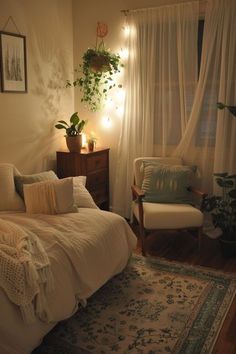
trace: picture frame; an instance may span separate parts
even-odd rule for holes
[[[22,35],[18,34],[0,31],[0,71],[1,87],[1,91],[4,92],[27,93],[27,71],[26,48],[26,37]]]

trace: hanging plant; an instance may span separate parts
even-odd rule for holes
[[[98,23],[97,26],[97,30],[96,45],[94,49],[89,48],[82,57],[83,61],[75,71],[78,76],[72,83],[67,79],[67,87],[79,87],[82,94],[81,102],[84,102],[88,106],[91,111],[98,111],[101,107],[103,100],[107,98],[107,93],[113,88],[117,86],[113,79],[114,74],[118,73],[123,65],[120,62],[120,56],[111,52],[112,51],[106,49],[103,39],[108,34],[108,28],[106,24]],[[118,85],[118,87],[122,87],[122,85]]]

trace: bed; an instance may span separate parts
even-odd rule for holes
[[[0,327],[0,353],[9,354],[27,354],[40,344],[42,339],[58,322],[71,316],[77,311],[79,303],[86,307],[86,300],[113,276],[124,269],[133,250],[136,245],[136,238],[125,219],[116,214],[101,210],[95,207],[79,207],[77,212],[73,212],[51,215],[36,213],[29,213],[22,210],[3,211],[0,199],[0,235],[9,230],[20,234],[27,235],[27,240],[32,239],[42,247],[47,257],[50,276],[40,286],[43,295],[43,301],[37,301],[41,296],[41,290],[33,297],[32,305],[34,310],[33,317],[29,319],[23,316],[22,308],[11,300],[4,287],[0,287],[0,312],[1,316]],[[7,188],[1,189],[2,184],[0,183],[0,197]],[[0,168],[0,182],[2,182],[1,177],[1,165]],[[2,260],[0,251],[0,266]],[[0,246],[4,247],[3,240]]]

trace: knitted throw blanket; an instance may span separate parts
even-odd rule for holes
[[[44,321],[49,322],[51,318],[49,309],[46,300],[46,293],[53,290],[53,280],[48,257],[38,238],[32,232],[26,231],[12,222],[0,219],[0,287],[3,288],[9,299],[20,308],[24,322],[28,323],[32,323],[37,317]]]

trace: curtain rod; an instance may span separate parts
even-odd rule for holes
[[[125,15],[123,16],[127,16],[130,12],[143,11],[149,9],[156,9],[161,7],[165,7],[175,5],[187,3],[194,2],[198,2],[193,0],[194,1],[181,1],[177,3],[167,4],[163,4],[159,6],[153,7],[142,8],[130,9],[123,9],[119,11]],[[198,1],[200,6],[205,6],[207,2],[207,0],[200,0]]]

